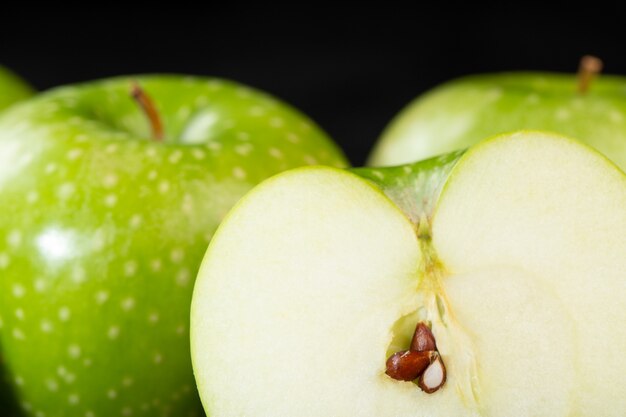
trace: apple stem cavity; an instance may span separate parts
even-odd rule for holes
[[[581,94],[586,94],[588,91],[594,78],[602,71],[603,65],[602,60],[594,56],[586,55],[581,58],[579,66],[578,75],[578,92]]]
[[[418,380],[417,384],[424,392],[429,394],[433,393],[439,389],[445,384],[446,378],[446,368],[436,347],[436,342],[431,330],[425,323],[421,322],[417,324],[411,343],[410,349],[398,352],[390,356],[386,362],[386,374],[393,379],[400,381],[413,381]]]
[[[163,142],[164,132],[162,121],[159,113],[152,99],[137,82],[132,82],[130,93],[132,97],[142,110],[149,122],[151,128],[153,141]]]

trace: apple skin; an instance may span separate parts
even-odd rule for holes
[[[27,83],[5,67],[0,66],[0,112],[4,111],[8,107],[15,103],[25,99],[32,95],[34,91]],[[5,385],[5,379],[1,369],[3,360],[0,345],[0,409],[9,416],[17,413],[12,396],[10,392],[10,388]]]
[[[470,76],[446,83],[419,97],[398,114],[385,130],[369,158],[369,165],[376,166],[398,165],[470,147],[485,138],[507,132],[523,129],[552,131],[575,138],[605,154],[622,169],[626,168],[626,77],[603,75],[594,80],[587,94],[577,93],[577,81],[575,75],[529,72],[525,73],[507,73]]]
[[[14,103],[30,97],[35,91],[24,81],[15,74],[6,68],[7,67],[0,66],[0,111],[2,111]]]
[[[267,95],[232,82],[215,79],[169,76],[138,76],[65,87],[41,95],[0,116],[0,210],[0,335],[12,386],[26,415],[35,417],[164,416],[194,416],[202,413],[194,383],[189,352],[189,310],[196,273],[214,230],[231,206],[256,183],[283,170],[309,164],[346,165],[346,160],[328,137],[305,116]],[[165,143],[151,142],[148,122],[128,93],[132,79],[137,81],[156,103],[165,125]]]

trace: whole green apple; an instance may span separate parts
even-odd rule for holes
[[[33,94],[34,90],[24,81],[5,67],[0,66],[0,113],[8,107],[16,102],[20,101]],[[0,345],[0,408],[5,414],[10,416],[15,413],[14,400],[10,388],[6,386],[5,377],[2,370],[2,348]]]
[[[0,111],[1,111],[18,101],[20,101],[32,95],[34,91],[27,83],[5,67],[0,66]]]
[[[369,159],[369,165],[384,166],[406,163],[468,147],[487,137],[497,134],[522,129],[536,129],[553,131],[573,137],[605,154],[622,169],[626,168],[626,77],[603,75],[590,82],[584,63],[594,64],[593,58],[585,57],[581,63],[580,75],[531,72],[476,75],[446,83],[412,102],[392,121],[383,133]]]
[[[200,412],[189,353],[189,310],[195,276],[206,247],[223,216],[246,191],[261,180],[286,169],[309,164],[346,165],[346,161],[328,137],[306,117],[272,97],[236,83],[216,79],[170,76],[141,76],[133,79],[121,78],[55,89],[10,110],[0,117],[0,315],[1,340],[12,385],[26,414],[34,417],[195,416]],[[135,82],[146,92],[142,95],[133,87],[139,106],[129,94]]]
[[[626,415],[626,302],[626,175],[599,153],[575,141],[550,133],[526,131],[499,136],[463,151],[408,165],[375,169],[341,170],[329,167],[300,167],[267,180],[245,196],[221,224],[206,253],[195,285],[191,313],[191,350],[197,385],[209,416],[302,417],[354,416],[401,417],[621,417]]]

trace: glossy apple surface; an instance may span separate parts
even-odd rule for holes
[[[0,66],[0,113],[13,104],[26,98],[33,94],[34,90],[24,81],[5,67]],[[10,389],[5,382],[6,377],[3,373],[2,368],[2,348],[0,345],[0,410],[10,415],[16,413],[15,408],[14,399]]]
[[[369,164],[377,166],[396,165],[426,158],[465,148],[493,135],[521,129],[536,129],[556,132],[575,138],[605,154],[622,169],[626,168],[626,78],[617,76],[603,75],[594,80],[585,94],[577,92],[577,79],[575,75],[542,73],[505,73],[501,74],[470,76],[444,84],[418,98],[407,106],[386,128],[370,157]]]
[[[32,95],[34,91],[27,83],[5,67],[0,65],[0,111],[2,111],[11,105]]]
[[[163,143],[153,141],[146,117],[129,95],[131,79],[123,78],[60,88],[44,94],[4,114],[0,119],[0,325],[6,363],[15,392],[26,415],[35,417],[198,416],[199,408],[189,354],[189,312],[192,290],[199,263],[218,223],[234,203],[258,181],[288,168],[310,164],[345,165],[345,159],[326,135],[306,117],[268,95],[234,83],[215,79],[168,76],[147,76],[134,78],[153,99],[166,129]]]

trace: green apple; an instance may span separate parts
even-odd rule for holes
[[[21,79],[5,67],[0,66],[0,112],[4,111],[9,106],[30,96],[34,91]],[[13,404],[13,399],[10,390],[5,383],[5,378],[2,372],[2,350],[0,345],[0,410],[5,414],[9,416],[13,415],[15,407]]]
[[[626,416],[626,325],[626,176],[602,155],[571,139],[539,132],[527,131],[494,138],[469,150],[411,165],[350,171],[321,167],[300,168],[269,179],[242,199],[220,226],[202,263],[195,287],[191,315],[191,348],[196,379],[206,412],[213,417],[435,416]]]
[[[391,122],[382,135],[369,159],[369,164],[376,166],[396,165],[427,158],[460,149],[464,149],[489,136],[521,129],[549,130],[573,137],[605,154],[622,169],[626,169],[626,77],[603,75],[591,84],[585,94],[577,90],[577,81],[574,75],[543,73],[505,73],[472,76],[446,83],[412,102]]]
[[[32,95],[34,91],[29,85],[12,72],[5,67],[0,66],[0,111],[1,111],[18,101],[20,101]]]
[[[169,76],[141,76],[133,79],[121,78],[52,90],[12,109],[0,117],[0,276],[0,314],[1,342],[14,389],[26,414],[35,417],[193,416],[200,410],[189,354],[189,313],[194,279],[208,243],[221,218],[244,193],[261,180],[285,169],[310,164],[346,165],[343,156],[327,136],[306,117],[268,95],[231,82],[215,79]],[[164,131],[162,141],[153,140],[152,128],[140,106],[129,95],[134,80],[146,91],[140,102],[150,101],[157,108]]]

